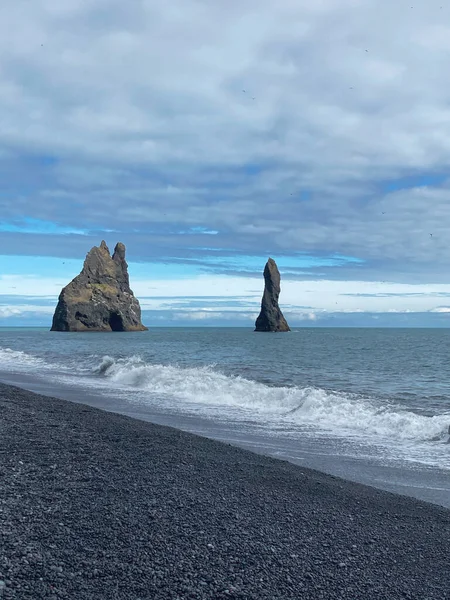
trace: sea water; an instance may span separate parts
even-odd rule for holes
[[[450,330],[423,329],[298,329],[282,334],[255,333],[249,328],[159,328],[137,333],[59,333],[41,329],[5,329],[0,329],[0,379],[39,392],[79,401],[158,423],[170,425],[354,480],[450,507]]]

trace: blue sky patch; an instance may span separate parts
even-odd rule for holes
[[[87,235],[88,231],[47,221],[45,221],[28,217],[8,222],[0,222],[0,232],[23,233],[33,233],[51,235],[64,235],[68,234]]]
[[[240,268],[246,271],[259,271],[262,273],[264,266],[269,256],[242,255],[205,256],[201,258],[195,258],[177,259],[172,256],[172,260],[186,261],[187,264],[197,264],[202,265],[210,269],[217,267],[235,270]],[[349,264],[362,264],[364,260],[354,257],[341,255],[321,256],[316,256],[301,253],[294,255],[278,257],[276,260],[280,271],[295,268],[299,269],[325,267],[338,267]]]
[[[191,235],[195,234],[208,235],[216,235],[220,232],[199,226],[196,227],[193,227],[186,231],[179,231],[178,234],[181,235]]]
[[[409,189],[421,187],[428,187],[439,186],[449,178],[449,174],[445,173],[439,174],[427,174],[406,176],[397,179],[387,180],[384,181],[379,184],[382,192],[387,193],[398,191],[405,189]]]

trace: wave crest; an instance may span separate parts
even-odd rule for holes
[[[354,435],[362,434],[399,441],[447,441],[450,414],[427,416],[421,415],[394,404],[381,404],[378,400],[347,393],[331,391],[313,387],[273,387],[238,376],[225,375],[211,367],[186,368],[172,365],[148,364],[138,356],[121,359],[104,356],[95,372],[117,385],[147,392],[141,398],[148,402],[155,398],[163,398],[171,401],[176,400],[184,409],[191,405],[201,405],[208,410],[226,407],[250,413],[256,418],[277,418],[299,425],[315,426],[337,434]]]
[[[27,366],[36,365],[44,366],[46,362],[42,360],[42,359],[22,351],[14,350],[8,347],[2,347],[0,350],[0,365],[8,365],[9,368],[12,364],[13,365],[18,368]]]

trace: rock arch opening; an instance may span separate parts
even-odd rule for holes
[[[111,312],[109,318],[109,325],[110,327],[113,332],[121,332],[125,331],[124,323],[123,320],[122,315],[117,312]]]

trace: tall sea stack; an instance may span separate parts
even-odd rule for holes
[[[87,255],[81,273],[62,289],[54,315],[51,331],[79,332],[84,331],[95,331],[102,332],[119,331],[123,332],[148,330],[141,322],[141,311],[139,303],[129,286],[128,266],[125,257],[125,245],[119,242],[116,246],[112,258],[106,244],[103,240],[99,247],[94,246]]]
[[[264,272],[265,286],[261,304],[261,311],[256,321],[255,332],[288,332],[290,329],[279,307],[278,301],[280,292],[280,274],[277,265],[273,259],[269,258],[265,266]]]

